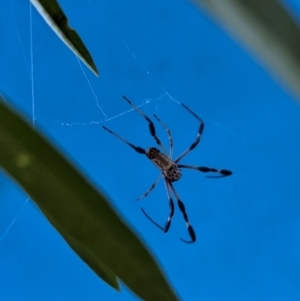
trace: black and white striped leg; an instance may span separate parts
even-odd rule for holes
[[[206,167],[200,166],[196,166],[188,165],[178,164],[179,169],[180,168],[184,168],[196,170],[204,173],[211,172],[215,173],[219,173],[219,176],[205,176],[208,178],[220,178],[232,175],[232,172],[228,170],[224,169],[218,169]]]
[[[200,141],[201,136],[204,129],[204,123],[201,118],[197,115],[184,104],[182,103],[180,104],[188,111],[200,122],[200,126],[199,126],[197,134],[196,139],[187,150],[182,153],[174,162],[177,163],[185,156],[197,146]]]
[[[150,132],[151,135],[159,146],[164,150],[165,154],[167,154],[167,150],[166,149],[158,137],[157,137],[155,128],[154,124],[148,116],[147,116],[135,105],[125,96],[122,97],[137,111],[140,115],[144,117],[149,124],[149,128]]]
[[[173,159],[172,158],[173,154],[173,140],[171,132],[169,128],[154,114],[154,116],[158,121],[165,129],[168,135],[169,141],[169,158]]]
[[[132,148],[137,152],[141,154],[146,154],[146,153],[145,149],[142,148],[134,145],[123,138],[119,135],[115,133],[106,127],[104,125],[103,128],[111,134],[113,135],[128,145]]]
[[[148,195],[156,186],[163,176],[163,174],[160,174],[158,178],[156,180],[144,194],[135,200],[137,201],[148,196]]]
[[[171,182],[168,182],[168,184],[170,187],[178,203],[179,208],[183,215],[188,231],[191,238],[192,239],[188,241],[181,238],[182,241],[186,243],[194,243],[196,240],[196,236],[195,232],[193,228],[190,224],[188,218],[185,208],[184,204],[180,199],[178,195]]]
[[[174,214],[174,203],[170,193],[170,191],[167,180],[165,178],[165,183],[168,197],[169,201],[170,213],[168,218],[166,222],[164,227],[161,226],[157,223],[147,214],[143,208],[141,208],[142,211],[145,215],[150,221],[164,232],[166,233],[169,230],[171,223],[172,218]]]

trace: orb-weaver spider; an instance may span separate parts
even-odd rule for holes
[[[182,107],[192,114],[200,123],[196,138],[189,148],[186,150],[178,157],[174,160],[172,159],[173,151],[173,141],[171,133],[167,126],[155,115],[154,116],[166,131],[168,135],[170,149],[169,154],[164,146],[157,136],[154,124],[148,116],[147,116],[125,96],[122,97],[143,117],[144,117],[149,124],[150,133],[158,145],[162,148],[163,152],[154,147],[146,149],[134,145],[104,126],[103,127],[104,129],[128,145],[139,153],[147,156],[157,168],[161,170],[161,174],[145,193],[136,200],[139,200],[147,196],[156,186],[163,176],[169,201],[170,213],[164,227],[161,226],[157,223],[147,214],[143,208],[141,208],[142,211],[148,219],[164,232],[168,231],[170,227],[172,218],[174,214],[174,204],[170,193],[172,192],[176,199],[178,204],[178,206],[183,215],[191,240],[180,239],[186,243],[192,243],[196,241],[196,235],[194,229],[190,224],[188,218],[184,205],[173,186],[172,182],[178,181],[181,176],[181,168],[185,168],[197,170],[205,173],[210,172],[218,173],[220,177],[230,176],[233,173],[229,170],[190,165],[178,164],[180,160],[184,157],[196,147],[200,141],[201,136],[204,128],[204,123],[200,117],[199,117],[183,103],[180,103]]]

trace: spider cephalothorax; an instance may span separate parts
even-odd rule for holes
[[[154,189],[161,178],[164,177],[165,184],[169,201],[170,213],[164,227],[161,226],[157,223],[142,209],[147,218],[163,231],[166,232],[169,230],[171,224],[171,220],[174,214],[174,203],[170,193],[172,192],[178,204],[178,206],[183,215],[191,240],[189,241],[181,239],[183,241],[187,243],[192,243],[196,241],[196,235],[194,229],[190,224],[188,218],[184,205],[173,186],[172,182],[177,181],[181,178],[181,172],[180,168],[185,168],[192,169],[206,173],[209,172],[218,173],[220,177],[230,176],[232,172],[228,170],[198,166],[179,164],[177,163],[197,146],[200,141],[201,136],[204,129],[204,124],[201,118],[198,116],[185,105],[181,103],[182,107],[192,114],[200,123],[195,141],[178,157],[174,160],[172,159],[173,149],[173,139],[170,131],[164,123],[155,115],[154,116],[167,132],[169,139],[170,150],[169,155],[166,149],[157,136],[154,124],[148,116],[147,116],[126,97],[122,96],[138,113],[146,119],[149,124],[150,133],[158,145],[163,149],[164,153],[154,147],[148,148],[146,151],[144,148],[136,146],[126,140],[117,134],[113,132],[104,126],[102,127],[116,137],[121,140],[134,149],[138,153],[146,155],[154,164],[157,168],[161,170],[161,174],[145,193],[145,194],[138,198],[137,200],[144,198]]]

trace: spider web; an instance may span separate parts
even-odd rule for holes
[[[35,126],[36,122],[41,123],[57,124],[59,126],[73,127],[92,126],[103,124],[109,121],[116,119],[133,111],[132,107],[119,112],[112,112],[106,113],[107,111],[98,96],[100,94],[94,87],[96,84],[92,82],[90,78],[93,77],[77,57],[75,57],[78,71],[81,75],[82,86],[86,86],[85,93],[87,99],[91,101],[90,105],[98,117],[95,119],[80,122],[81,116],[66,116],[65,111],[63,117],[55,117],[55,113],[51,117],[47,116],[47,107],[40,110],[36,110],[36,87],[39,83],[35,84],[36,71],[35,68],[38,64],[35,53],[36,40],[34,36],[35,32],[33,24],[39,17],[30,3],[27,16],[29,23],[27,30],[29,31],[29,47],[23,44],[26,34],[20,27],[15,7],[16,3],[10,2],[9,6],[11,15],[12,24],[18,50],[22,58],[22,62],[30,84],[30,99],[31,105],[24,108],[26,112],[30,111],[32,125]],[[111,33],[117,43],[123,47],[122,51],[131,56],[133,62],[131,62],[137,72],[144,73],[148,79],[153,85],[158,87],[160,94],[152,98],[143,99],[137,107],[143,107],[152,102],[156,102],[156,109],[160,108],[158,102],[164,98],[166,103],[166,99],[170,100],[174,100],[170,94],[161,86],[155,80],[147,69],[142,64],[130,48],[118,35],[111,25],[105,19],[98,9],[96,14],[101,17],[105,26]],[[29,198],[26,199],[11,219],[7,226],[2,229],[0,233],[0,242],[3,241],[28,204]],[[112,93],[115,87],[112,83],[104,80],[104,84],[108,85],[108,92]],[[95,9],[95,5],[90,1],[86,2]],[[121,101],[121,95],[119,95],[117,101]],[[41,97],[37,96],[38,101],[42,101]],[[83,106],[86,104],[82,102],[78,106]],[[69,117],[71,121],[63,121],[64,119],[68,120]],[[91,118],[87,115],[87,119]]]
[[[124,94],[130,98],[141,108],[152,105],[156,111],[166,110],[172,104],[178,104],[178,102],[143,63],[118,31],[103,15],[100,7],[90,0],[86,0],[83,5],[89,7],[89,14],[92,10],[100,22],[95,31],[108,43],[113,52],[111,56],[106,55],[112,64],[117,59],[116,66],[106,66],[102,59],[100,65],[100,78],[95,78],[86,68],[77,57],[72,57],[69,52],[61,42],[57,42],[57,36],[51,35],[49,44],[55,42],[67,63],[62,60],[61,67],[56,73],[51,66],[45,62],[45,58],[42,54],[45,50],[37,43],[42,39],[42,35],[49,30],[29,3],[27,19],[27,27],[20,27],[20,17],[15,8],[17,4],[11,1],[9,5],[12,23],[12,33],[15,37],[18,56],[23,66],[23,72],[29,80],[19,89],[25,91],[27,103],[21,104],[21,108],[30,116],[33,126],[37,123],[48,132],[57,131],[57,127],[72,128],[79,128],[70,131],[64,130],[65,135],[76,135],[81,132],[80,128],[98,126],[120,118],[131,113],[134,110],[122,101],[121,95]],[[4,239],[20,216],[28,203],[27,197],[7,225],[0,233],[0,242]],[[72,65],[72,73],[70,77],[70,70],[64,67],[68,63]],[[232,134],[234,133],[215,122],[211,122]],[[49,68],[50,78],[45,77],[45,72]],[[137,80],[139,85],[138,92],[134,91]],[[142,129],[147,126],[139,119]],[[164,70],[165,66],[159,66],[155,68]],[[125,118],[119,123],[125,125]],[[42,27],[41,33],[36,29]],[[23,41],[29,39],[28,45]],[[116,10],[112,2],[111,7]],[[47,93],[51,96],[46,98]]]
[[[251,292],[250,299],[258,299],[256,293],[268,296],[280,286],[286,300],[286,291],[298,296],[299,270],[295,268],[299,262],[299,216],[298,187],[299,111],[266,74],[204,16],[195,11],[185,2],[180,0],[152,1],[109,1],[83,0],[77,3],[79,10],[72,9],[72,1],[59,1],[63,9],[91,52],[100,71],[100,77],[96,78],[58,39],[27,1],[1,1],[6,10],[0,21],[1,34],[6,43],[2,44],[0,81],[10,101],[39,129],[63,151],[93,182],[106,189],[123,216],[135,226],[147,242],[156,242],[155,251],[173,283],[184,299],[207,299],[242,298]],[[59,245],[57,234],[28,198],[10,179],[0,173],[0,253],[4,259],[0,265],[6,275],[2,279],[3,288],[0,292],[0,300],[5,289],[12,295],[18,291],[33,294],[39,289],[52,300],[71,300],[55,281],[55,291],[49,283],[52,277],[63,281],[63,287],[71,277],[70,291],[78,293],[81,288],[73,283],[84,283],[82,297],[99,285],[76,268],[76,260],[71,261],[72,252]],[[144,200],[134,202],[156,179],[158,172],[150,163],[102,129],[102,124],[139,146],[146,147],[155,145],[149,134],[146,122],[121,98],[125,94],[151,118],[154,112],[171,129],[174,140],[174,158],[195,140],[198,124],[176,101],[184,102],[205,121],[205,130],[200,144],[182,163],[231,169],[235,175],[231,179],[208,180],[202,175],[192,171],[183,172],[182,180],[176,182],[176,190],[186,207],[188,216],[200,242],[188,248],[179,244],[179,238],[189,239],[184,222],[176,205],[171,228],[167,235],[159,232],[140,212],[141,207],[160,225],[164,225],[169,212],[167,196],[162,183]],[[166,133],[155,122],[159,137],[168,148]],[[15,279],[19,278],[25,287],[15,290]],[[100,285],[98,299],[103,299],[102,293],[106,288]],[[119,300],[128,300],[124,291]],[[55,242],[50,246],[41,240]],[[263,291],[262,287],[270,287],[270,291]],[[59,297],[53,297],[57,290]],[[58,260],[64,260],[60,266]]]
[[[154,236],[159,234],[140,212],[141,206],[160,223],[164,223],[168,213],[167,195],[162,180],[144,203],[132,201],[143,194],[157,177],[158,171],[146,160],[133,152],[119,141],[102,130],[102,125],[107,126],[134,143],[146,147],[156,145],[149,135],[147,123],[121,98],[124,94],[130,99],[150,117],[155,112],[172,130],[177,126],[173,133],[174,141],[174,156],[178,155],[195,139],[198,123],[178,105],[177,99],[190,105],[189,100],[199,93],[203,99],[209,96],[204,93],[206,83],[198,84],[203,75],[198,73],[199,64],[193,69],[186,70],[185,63],[177,64],[172,57],[172,48],[180,46],[171,44],[174,37],[169,36],[173,29],[169,28],[165,36],[159,40],[151,35],[152,25],[147,23],[151,18],[151,14],[146,21],[142,16],[137,16],[137,21],[127,19],[123,12],[111,2],[86,0],[82,2],[82,14],[72,14],[72,9],[62,2],[63,8],[81,36],[92,54],[100,71],[100,77],[96,78],[65,46],[49,29],[45,23],[30,4],[26,3],[9,2],[11,25],[10,39],[14,38],[14,56],[21,67],[17,74],[9,73],[10,82],[18,82],[18,90],[8,82],[7,86],[12,88],[7,93],[13,103],[31,119],[32,124],[40,129],[65,151],[83,172],[107,189],[117,207],[129,221],[142,222],[151,228]],[[34,203],[23,193],[5,178],[1,179],[3,190],[1,195],[5,196],[2,206],[3,217],[0,223],[0,246],[7,249],[13,241],[22,242],[21,232],[27,241],[31,235],[23,230],[31,221],[32,213],[36,209]],[[174,242],[180,237],[188,239],[185,225],[179,211],[176,218],[172,223],[172,231],[168,235],[174,235]],[[192,183],[189,188],[192,195],[197,188],[196,181],[192,174],[185,176],[185,181],[175,183],[180,195],[184,196],[186,182]],[[210,112],[203,109],[201,115],[205,122],[214,124],[216,128],[221,128],[229,135],[236,135],[232,131],[208,118]],[[163,129],[156,124],[159,137],[168,149],[168,139]],[[143,24],[143,28],[149,32],[135,34],[138,29],[136,22]],[[81,29],[82,15],[92,16]],[[141,41],[143,33],[149,37],[149,45]],[[199,156],[191,154],[187,163],[192,163]],[[25,17],[19,13],[21,5],[27,10]],[[215,58],[210,57],[211,49],[207,49],[209,61],[214,64]],[[181,57],[186,58],[190,55],[186,48]],[[211,72],[207,66],[201,66],[207,73]],[[124,22],[129,23],[125,31],[122,27]],[[165,19],[165,11],[162,10],[160,17]],[[173,66],[177,66],[180,70],[172,70]],[[195,45],[202,49],[201,42]],[[191,72],[194,79],[187,77]],[[40,231],[47,231],[47,225]],[[89,36],[87,28],[93,32]],[[127,33],[134,32],[134,37]],[[96,39],[101,40],[94,45]],[[102,52],[107,48],[110,52]],[[207,80],[211,80],[212,72]],[[179,81],[181,85],[173,85]],[[32,220],[36,222],[36,214]]]

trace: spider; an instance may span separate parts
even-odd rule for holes
[[[220,169],[198,166],[179,164],[179,161],[183,158],[199,144],[204,128],[204,123],[201,118],[197,115],[183,103],[180,103],[182,107],[192,114],[200,123],[195,141],[180,155],[174,160],[172,159],[173,151],[173,140],[171,132],[167,126],[154,114],[154,116],[161,125],[166,130],[169,140],[169,154],[164,146],[156,134],[156,130],[154,124],[148,116],[147,116],[125,96],[122,97],[149,123],[149,128],[151,136],[153,137],[158,146],[160,146],[163,151],[162,153],[157,147],[151,147],[147,149],[134,145],[104,126],[103,127],[104,129],[128,145],[140,154],[146,155],[158,169],[160,169],[161,173],[157,179],[143,195],[135,200],[139,200],[148,196],[148,195],[156,186],[163,177],[169,202],[170,213],[164,227],[161,226],[148,215],[142,207],[141,209],[145,216],[155,225],[165,233],[169,230],[174,212],[174,203],[171,195],[171,191],[178,203],[178,206],[183,215],[190,238],[190,240],[187,240],[180,238],[184,243],[194,243],[196,240],[196,235],[194,230],[189,221],[184,204],[179,197],[173,185],[173,182],[178,181],[181,177],[182,173],[180,169],[184,168],[191,169],[206,173],[211,172],[220,174],[217,178],[229,176],[233,173],[225,169]]]

